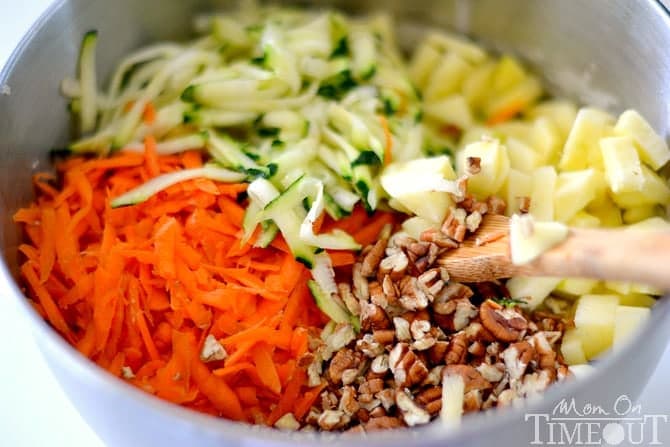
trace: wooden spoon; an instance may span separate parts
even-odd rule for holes
[[[670,230],[590,229],[570,228],[566,239],[527,264],[519,266],[512,264],[510,256],[509,235],[509,218],[499,215],[486,215],[476,233],[462,243],[460,247],[444,254],[437,262],[446,267],[452,279],[459,282],[479,282],[515,276],[535,276],[578,277],[643,283],[670,291]],[[478,246],[476,240],[494,239],[494,241]]]

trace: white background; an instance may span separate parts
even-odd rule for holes
[[[101,447],[102,443],[82,420],[61,390],[42,359],[14,303],[0,283],[0,444],[9,447],[29,447],[38,446],[61,447]],[[50,0],[0,0],[0,66],[2,66],[21,37],[38,16],[49,4]],[[669,413],[670,407],[666,393],[670,387],[670,349],[667,349],[660,365],[640,401],[644,413]],[[666,437],[661,437],[661,441],[670,442]]]

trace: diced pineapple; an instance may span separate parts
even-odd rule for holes
[[[532,124],[518,119],[513,119],[493,126],[496,133],[502,136],[502,141],[505,142],[509,139],[512,138],[519,140],[532,147],[533,139],[533,129]]]
[[[402,224],[402,230],[414,239],[419,240],[421,235],[424,231],[432,228],[439,229],[441,225],[441,222],[434,222],[419,216],[415,216],[405,220]]]
[[[409,67],[409,74],[412,81],[419,89],[423,89],[429,77],[439,62],[442,54],[435,46],[430,44],[428,41],[424,41],[414,53],[412,60]]]
[[[609,290],[615,292],[619,294],[629,294],[631,291],[631,283],[623,281],[604,281],[604,287]]]
[[[595,197],[597,186],[598,177],[593,169],[584,170],[560,173],[557,177],[554,198],[554,218],[561,222],[566,222],[572,218],[578,212],[585,208]]]
[[[499,60],[497,64],[493,75],[492,86],[494,94],[498,94],[506,91],[517,85],[525,79],[526,75],[524,67],[514,58],[508,55],[503,55]]]
[[[461,90],[471,107],[476,108],[480,107],[490,93],[492,78],[495,67],[495,62],[487,62],[475,68],[467,77],[463,82]]]
[[[602,227],[617,227],[622,225],[623,223],[620,209],[609,199],[607,199],[597,203],[593,203],[587,207],[587,211],[594,216],[599,219]]]
[[[571,374],[577,379],[582,379],[587,377],[591,375],[597,369],[593,365],[586,363],[582,364],[570,365],[568,369]]]
[[[565,225],[558,222],[537,222],[529,215],[513,215],[510,220],[510,249],[512,262],[516,265],[521,265],[530,262],[546,251],[559,244],[567,237],[568,229]]]
[[[417,215],[434,222],[441,222],[445,217],[447,211],[453,204],[449,193],[441,191],[442,187],[448,181],[456,179],[449,156],[440,156],[413,160],[406,162],[399,162],[391,164],[385,169],[380,177],[381,185],[392,200],[391,204],[397,203],[402,208],[409,210]]]
[[[461,138],[459,145],[462,149],[463,148],[472,143],[479,142],[483,137],[494,138],[499,138],[500,136],[497,132],[490,128],[476,125],[466,129]]]
[[[611,347],[613,341],[616,313],[619,299],[617,295],[584,295],[578,301],[575,313],[574,322],[583,346],[585,357],[590,360]]]
[[[434,102],[428,103],[424,106],[424,112],[425,116],[439,123],[446,123],[454,125],[462,129],[467,129],[472,125],[473,119],[470,107],[464,97],[459,94],[455,94]]]
[[[604,164],[606,179],[611,190],[615,193],[623,192],[640,191],[643,187],[643,180],[641,163],[634,145],[634,140],[630,137],[612,137],[600,139],[600,146]]]
[[[600,219],[595,216],[584,211],[580,211],[568,221],[569,226],[579,228],[596,228],[601,226]]]
[[[424,98],[428,101],[434,101],[440,99],[456,92],[460,87],[466,76],[472,69],[471,65],[456,53],[447,53],[441,60],[435,69],[431,74],[424,90]]]
[[[549,118],[557,127],[563,139],[566,139],[572,127],[577,115],[577,108],[572,101],[558,99],[554,100],[543,101],[531,109],[528,113],[529,118],[534,119],[534,118],[543,117]]]
[[[530,212],[537,220],[544,221],[549,221],[554,220],[554,198],[557,176],[554,166],[544,166],[535,170],[532,175],[532,188],[530,208]]]
[[[539,154],[541,164],[554,164],[558,161],[559,155],[559,150],[565,142],[565,137],[563,137],[555,124],[548,117],[540,117],[534,120],[532,138],[532,146]]]
[[[577,170],[587,168],[592,157],[591,154],[595,152],[600,156],[600,149],[598,145],[599,140],[610,133],[614,120],[612,116],[605,112],[594,108],[582,108],[578,112],[572,127],[569,133],[563,149],[563,153],[558,167],[563,170]]]
[[[568,329],[563,336],[561,346],[561,353],[565,361],[569,365],[576,365],[585,364],[587,360],[586,359],[582,345],[581,339],[576,329]]]
[[[509,216],[519,211],[521,200],[524,197],[530,197],[532,192],[532,179],[531,175],[518,171],[514,169],[510,169],[507,179],[503,187],[502,196],[506,201],[507,206],[506,211],[506,215]]]
[[[508,138],[505,143],[510,161],[511,168],[527,173],[531,172],[541,164],[540,156],[534,149],[523,142],[515,138]]]
[[[640,205],[640,206],[628,208],[623,211],[623,220],[625,224],[633,224],[659,215],[660,211],[658,205]]]
[[[487,103],[486,110],[486,115],[490,121],[497,121],[496,118],[503,115],[507,115],[514,111],[522,111],[531,106],[542,94],[542,85],[538,79],[534,77],[527,77],[521,82],[501,95],[495,97]]]
[[[613,193],[614,202],[621,207],[626,208],[634,207],[639,205],[656,204],[666,205],[670,204],[670,188],[665,180],[656,173],[646,166],[642,165],[642,169],[643,185],[641,191],[629,192]]]
[[[614,131],[619,135],[630,136],[635,140],[641,159],[655,170],[659,169],[670,160],[670,151],[664,139],[656,133],[649,123],[635,110],[628,110],[621,114],[615,126]]]
[[[650,309],[643,307],[619,306],[616,311],[614,334],[613,345],[615,349],[619,349],[625,345],[641,328],[645,322],[650,318]]]
[[[556,288],[556,292],[573,296],[579,296],[591,293],[599,283],[599,280],[584,278],[568,278],[561,281]]]
[[[526,300],[526,304],[523,306],[533,309],[540,305],[544,300],[556,287],[561,280],[560,278],[546,277],[519,277],[512,278],[507,281],[506,285],[512,297]]]
[[[413,211],[409,209],[396,199],[394,198],[389,198],[388,200],[388,204],[391,208],[395,210],[403,213],[409,215],[413,214]]]
[[[647,294],[631,292],[631,293],[620,295],[619,300],[619,305],[625,306],[644,307],[649,308],[653,307],[656,303],[656,299],[653,297]]]
[[[461,175],[466,173],[467,157],[476,157],[480,158],[480,172],[471,176],[468,181],[468,191],[480,199],[497,193],[503,185],[509,172],[510,164],[506,149],[496,140],[487,139],[467,145],[461,153],[459,159],[458,171]]]
[[[460,35],[454,35],[443,32],[432,32],[425,40],[439,48],[456,53],[464,59],[474,64],[478,64],[484,62],[487,57],[487,53],[481,46],[476,44]]]

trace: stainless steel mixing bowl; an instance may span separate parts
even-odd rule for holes
[[[0,299],[17,301],[50,367],[83,417],[109,446],[209,446],[284,443],[302,445],[316,442],[355,443],[356,439],[312,434],[289,434],[220,420],[167,404],[110,376],[76,352],[39,318],[27,303],[15,280],[20,234],[11,220],[12,213],[31,199],[31,172],[49,168],[48,149],[64,145],[69,134],[65,100],[59,96],[59,80],[74,72],[81,35],[93,27],[100,31],[98,70],[108,74],[116,61],[129,50],[152,40],[184,37],[189,31],[193,13],[231,5],[214,5],[198,0],[63,0],[55,2],[27,34],[0,75],[0,85],[8,84],[12,93],[0,96],[0,215],[3,223],[0,238],[4,261],[0,267],[0,280],[7,283],[10,293]],[[651,0],[601,0],[579,1],[534,0],[411,0],[388,0],[382,3],[363,0],[345,0],[333,3],[352,13],[380,8],[393,13],[400,22],[451,28],[471,35],[492,48],[514,51],[528,61],[547,81],[555,92],[618,112],[624,105],[639,109],[662,134],[667,133],[670,98],[670,17],[661,4]],[[670,336],[670,301],[662,298],[652,313],[652,319],[634,343],[618,353],[599,359],[596,372],[586,379],[555,385],[541,399],[528,403],[526,407],[467,416],[459,430],[446,432],[438,423],[421,429],[367,435],[367,445],[526,445],[534,439],[533,421],[524,421],[524,414],[550,412],[561,399],[573,397],[606,408],[622,393],[636,399],[655,367]],[[403,27],[403,42],[411,43],[416,26]]]

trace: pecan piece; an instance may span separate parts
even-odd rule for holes
[[[330,431],[341,428],[348,424],[350,421],[350,416],[343,411],[339,410],[326,410],[319,416],[318,420],[318,424],[321,429],[325,430]]]
[[[479,157],[467,157],[466,160],[466,171],[469,175],[473,175],[477,174],[482,171],[481,170],[481,158]]]
[[[460,375],[463,379],[465,387],[464,391],[467,393],[472,390],[484,390],[492,388],[492,384],[483,378],[483,376],[473,366],[458,364],[448,365],[444,368],[443,375]]]
[[[398,280],[403,277],[409,265],[409,260],[406,254],[401,249],[396,249],[388,256],[381,260],[379,267],[379,274],[383,276],[389,275],[392,280]]]
[[[328,374],[331,381],[336,384],[342,382],[342,376],[345,370],[356,368],[361,359],[360,354],[356,355],[351,349],[341,349],[335,354],[330,363],[328,370]]]
[[[529,342],[525,341],[523,341],[512,344],[501,353],[501,355],[511,382],[514,382],[520,379],[524,374],[528,365],[536,357],[536,352]]]
[[[464,363],[467,353],[467,336],[463,333],[459,333],[454,335],[451,339],[449,343],[449,347],[446,354],[445,359],[445,363],[448,365],[456,364],[460,364]]]
[[[390,328],[390,322],[388,317],[381,307],[375,304],[369,303],[362,303],[361,310],[361,330],[364,332],[371,332],[372,330],[385,329]]]
[[[380,239],[374,244],[370,250],[365,256],[362,261],[361,274],[366,277],[371,277],[375,275],[384,255],[385,251],[388,241],[387,239]]]
[[[416,395],[415,401],[423,406],[424,409],[431,415],[435,415],[440,411],[442,404],[442,388],[439,386],[433,386],[423,390]]]
[[[363,426],[366,431],[371,431],[387,429],[398,428],[404,425],[402,421],[398,417],[384,416],[370,418]]]
[[[389,366],[395,381],[397,387],[407,387],[421,382],[428,376],[428,370],[425,364],[409,347],[408,343],[398,343],[391,351],[389,355]]]
[[[496,196],[490,196],[487,200],[488,209],[490,213],[495,214],[504,214],[507,206],[504,200]]]
[[[401,413],[406,424],[411,427],[416,425],[425,424],[430,421],[430,413],[421,407],[414,401],[412,397],[405,392],[401,391],[396,392],[396,404]]]
[[[481,408],[483,403],[482,398],[482,391],[478,389],[474,389],[464,394],[463,403],[463,408],[465,413],[476,411],[479,411]]]
[[[517,311],[513,309],[505,308],[494,301],[489,299],[484,302],[480,307],[479,314],[483,325],[487,329],[499,340],[509,342],[519,340],[525,332],[528,326],[527,320]]]
[[[401,280],[400,287],[400,291],[401,295],[399,299],[401,305],[404,308],[411,311],[425,309],[429,303],[429,298],[423,290],[419,286],[417,277],[406,276]]]

